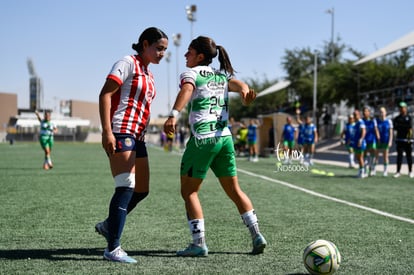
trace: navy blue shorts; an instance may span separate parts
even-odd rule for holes
[[[148,157],[148,155],[145,142],[141,140],[137,140],[134,136],[128,134],[124,134],[114,133],[114,135],[116,139],[116,146],[115,153],[129,151],[135,151],[136,153],[136,158],[143,158]]]

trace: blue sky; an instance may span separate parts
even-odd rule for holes
[[[152,26],[160,27],[170,37],[169,50],[173,54],[169,64],[164,60],[158,65],[149,66],[156,78],[157,96],[153,104],[153,115],[167,114],[168,93],[173,103],[177,89],[177,63],[179,72],[185,70],[185,60],[183,56],[191,39],[191,25],[186,16],[185,7],[193,4],[197,5],[196,21],[193,25],[193,34],[210,36],[227,50],[240,79],[282,79],[285,75],[281,63],[285,50],[306,47],[318,50],[331,39],[331,15],[325,11],[334,7],[334,34],[341,37],[342,41],[365,54],[370,53],[413,31],[414,25],[412,18],[414,1],[410,0],[258,0],[253,1],[229,0],[194,0],[190,1],[170,0],[147,1],[131,0],[32,0],[0,0],[1,7],[0,28],[0,92],[18,94],[18,108],[29,108],[29,74],[26,63],[28,58],[32,59],[38,76],[42,79],[44,90],[44,107],[55,108],[60,100],[71,99],[98,102],[98,94],[113,63],[120,58],[133,53],[131,45],[145,28]],[[181,46],[175,48],[172,38],[173,33],[180,33],[182,37]]]

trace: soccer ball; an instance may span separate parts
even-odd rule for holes
[[[338,269],[341,262],[341,257],[340,253],[335,244],[329,241],[325,240],[317,240],[308,244],[305,249],[303,253],[303,260],[305,267],[311,274],[316,275],[329,275],[334,273]]]

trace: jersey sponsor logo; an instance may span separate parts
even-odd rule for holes
[[[210,90],[215,91],[220,90],[218,91],[223,91],[225,86],[225,83],[227,82],[221,81],[222,82],[209,81],[207,84],[207,86]]]
[[[210,71],[204,70],[202,70],[198,73],[203,77],[212,77],[214,74],[215,73]]]

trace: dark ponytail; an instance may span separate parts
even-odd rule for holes
[[[149,45],[151,45],[159,40],[165,37],[168,41],[168,36],[161,30],[155,27],[150,27],[143,31],[139,38],[137,43],[133,43],[132,45],[132,49],[134,49],[138,54],[142,52],[143,48],[143,43],[146,39],[148,41]]]
[[[200,36],[191,41],[190,47],[194,49],[198,53],[204,54],[205,58],[199,65],[207,65],[211,64],[212,60],[216,57],[218,51],[218,57],[220,65],[220,70],[225,72],[231,75],[234,75],[235,71],[232,66],[228,55],[225,49],[221,46],[217,46],[211,38],[203,36]]]
[[[235,75],[235,71],[232,66],[228,55],[225,49],[221,46],[217,46],[218,52],[219,52],[218,57],[220,65],[220,70],[224,70],[226,72],[231,75]]]

